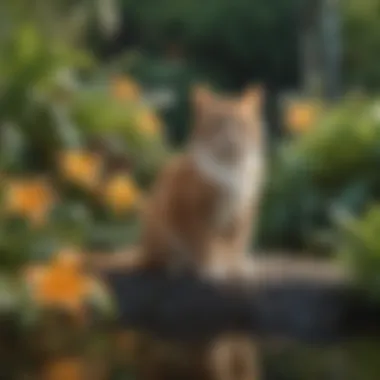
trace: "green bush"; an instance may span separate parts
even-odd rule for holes
[[[379,301],[380,299],[380,241],[378,236],[380,229],[380,208],[379,204],[373,204],[360,218],[344,217],[340,221],[339,228],[340,233],[337,246],[339,258],[353,273],[357,279],[358,283],[372,296]]]
[[[304,250],[328,249],[332,238],[333,216],[336,209],[344,209],[356,215],[363,211],[367,205],[380,196],[380,177],[378,169],[380,161],[380,122],[378,101],[356,96],[345,99],[340,103],[326,110],[324,117],[307,133],[282,145],[274,161],[263,205],[260,233],[260,241],[263,246]]]
[[[0,270],[20,267],[23,263],[47,259],[64,246],[78,245],[85,249],[111,249],[135,241],[138,233],[137,200],[150,184],[166,157],[167,151],[163,138],[161,121],[157,118],[154,111],[143,104],[137,83],[117,72],[110,73],[102,69],[83,45],[84,24],[74,33],[73,20],[80,5],[89,18],[93,8],[83,2],[70,6],[59,1],[41,8],[26,1],[6,2],[1,17],[8,32],[0,35],[0,83],[2,96],[0,102],[0,168],[1,178],[0,189],[3,196],[0,217]],[[41,16],[40,9],[50,13],[51,20]],[[115,210],[118,201],[124,212]],[[90,178],[93,174],[99,177],[96,183]]]

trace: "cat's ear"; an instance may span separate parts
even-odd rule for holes
[[[209,88],[203,85],[195,85],[192,90],[192,102],[196,109],[201,109],[208,106],[211,102],[213,98],[213,95]]]
[[[242,112],[249,114],[249,113],[256,112],[261,110],[263,106],[265,98],[265,91],[262,85],[257,85],[253,86],[250,86],[244,90],[240,100],[240,105]]]

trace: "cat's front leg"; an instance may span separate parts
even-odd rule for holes
[[[251,274],[252,263],[249,256],[246,242],[240,236],[232,238],[226,239],[223,237],[215,238],[209,248],[207,259],[207,263],[204,264],[203,271],[204,275],[212,280],[220,281],[227,280],[232,280],[245,278]]]
[[[219,238],[213,237],[208,246],[206,259],[202,267],[202,277],[206,278],[213,281],[222,281],[233,277],[234,267],[234,263],[231,256],[229,247],[226,243],[223,238],[217,237]]]
[[[215,251],[211,248],[208,252],[208,257],[200,267],[199,272],[202,278],[210,280],[214,280],[218,281],[226,279],[228,276],[228,266],[225,261],[221,256],[223,252]]]
[[[250,251],[250,245],[252,233],[252,226],[248,217],[242,217],[234,222],[228,233],[224,234],[223,249],[224,252],[223,257],[224,266],[228,272],[228,277],[235,279],[244,279],[252,275],[252,254]]]

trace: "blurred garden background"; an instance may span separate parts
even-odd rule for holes
[[[380,302],[380,107],[380,0],[233,0],[54,0],[1,0],[0,9],[0,290],[0,379],[81,379],[78,351],[100,358],[91,379],[103,379],[101,369],[118,356],[108,347],[119,347],[104,336],[101,327],[91,329],[85,321],[87,306],[92,304],[100,320],[111,318],[115,307],[100,284],[82,271],[83,259],[93,253],[118,251],[139,243],[139,213],[157,172],[186,142],[191,124],[190,91],[194,83],[204,82],[221,91],[238,91],[248,83],[262,82],[267,90],[267,120],[270,145],[270,174],[262,206],[258,241],[251,245],[263,252],[278,252],[332,258],[347,267],[374,302]],[[373,350],[364,355],[360,379],[378,379],[380,372],[367,363]],[[123,371],[115,363],[114,379],[133,379],[123,359]],[[297,379],[319,379],[318,374],[306,377],[299,374]]]

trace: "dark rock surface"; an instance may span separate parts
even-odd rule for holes
[[[102,275],[116,300],[119,311],[118,323],[123,327],[138,327],[164,338],[186,340],[209,339],[223,331],[232,330],[241,330],[265,337],[282,338],[307,343],[337,343],[354,336],[380,334],[380,307],[370,302],[344,277],[319,275],[299,275],[307,273],[302,266],[285,276],[266,275],[259,281],[242,281],[238,284],[211,285],[190,276],[173,276],[160,272],[137,271],[128,273],[112,272]],[[323,270],[316,264],[313,271]]]

